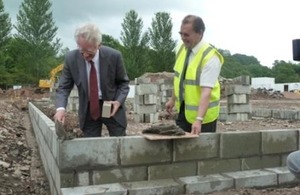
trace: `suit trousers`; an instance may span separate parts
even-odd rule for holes
[[[185,105],[184,101],[183,101],[180,107],[180,112],[179,110],[178,118],[176,120],[176,125],[180,127],[182,129],[187,132],[191,132],[192,126],[192,124],[187,121],[185,115]],[[202,133],[209,132],[216,132],[217,124],[217,120],[214,121],[209,123],[204,124],[203,123],[201,127],[201,131]]]
[[[85,123],[84,125],[83,132],[84,137],[101,137],[102,135],[102,129],[103,123],[107,128],[110,136],[125,136],[126,134],[126,129],[117,122],[113,117],[107,118],[102,118],[102,116],[100,116],[97,120],[93,120],[91,117],[90,112],[90,105],[88,105],[88,110]],[[100,115],[102,115],[103,101],[99,99]]]
[[[286,165],[287,163],[287,167],[292,174],[299,179],[300,179],[300,151],[297,151],[293,152],[288,155]]]

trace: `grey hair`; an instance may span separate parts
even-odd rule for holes
[[[79,27],[75,30],[75,39],[78,44],[78,42],[79,37],[80,37],[84,38],[87,42],[92,44],[96,44],[97,46],[101,44],[102,40],[102,34],[98,27],[94,24],[85,24]]]

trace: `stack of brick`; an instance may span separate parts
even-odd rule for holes
[[[76,86],[74,86],[74,88],[72,90],[68,99],[68,103],[67,108],[68,111],[77,112],[79,109],[79,99],[78,90]]]
[[[225,88],[227,99],[227,121],[245,121],[251,119],[251,106],[249,100],[249,96],[251,92],[250,80],[250,76],[241,76],[235,78],[233,83],[229,85]]]
[[[150,82],[150,78],[138,78],[136,79],[135,80],[135,90],[134,111],[134,118],[135,122],[139,122],[144,123],[144,122],[149,123],[157,122],[158,121],[157,102],[158,96],[157,98],[158,90],[158,85],[156,84],[151,84]]]
[[[135,122],[149,123],[153,123],[158,121],[159,116],[159,112],[165,110],[165,104],[168,100],[169,97],[171,97],[173,89],[173,83],[172,81],[173,77],[173,73],[147,73],[141,77],[135,79],[135,90],[134,113],[134,118]]]

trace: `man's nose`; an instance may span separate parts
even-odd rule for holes
[[[84,58],[90,57],[89,56],[87,53],[83,52],[82,54]]]

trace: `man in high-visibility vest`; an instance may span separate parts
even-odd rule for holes
[[[179,47],[174,68],[174,88],[173,95],[166,104],[166,109],[170,114],[175,105],[179,117],[175,120],[177,125],[184,130],[193,134],[199,134],[202,132],[216,132],[217,120],[219,115],[220,105],[220,86],[218,79],[224,59],[221,54],[212,46],[204,41],[203,40],[203,36],[205,29],[204,21],[199,17],[194,15],[187,15],[182,21],[181,28],[179,33],[183,42]]]

